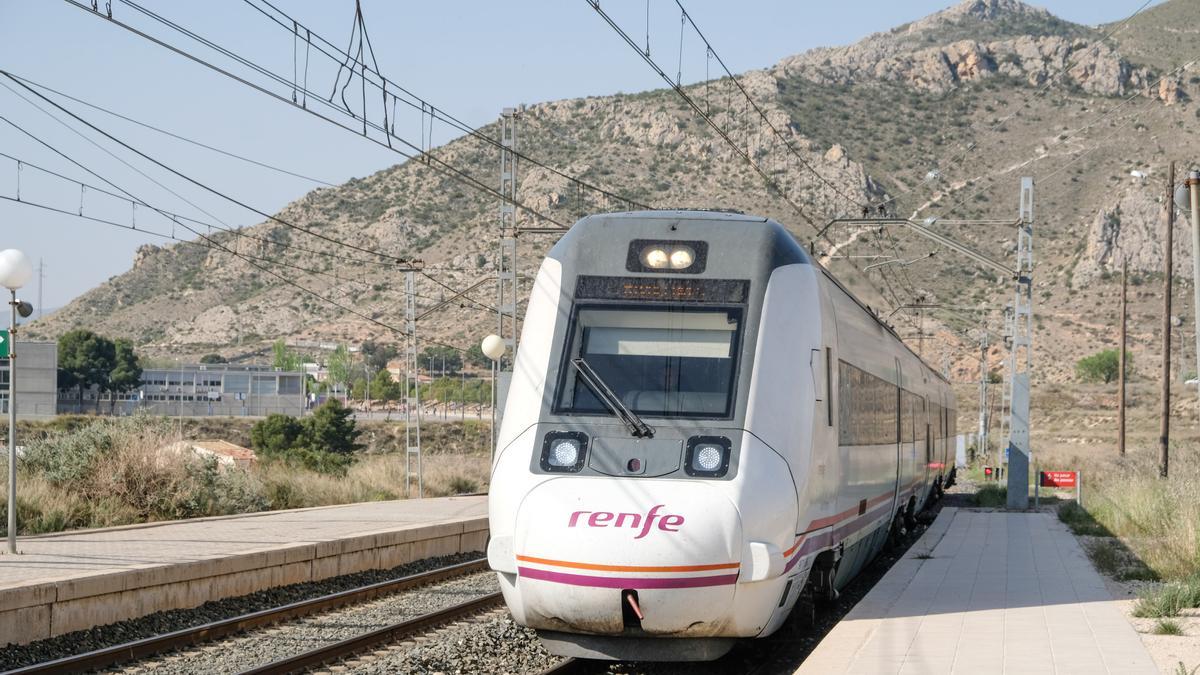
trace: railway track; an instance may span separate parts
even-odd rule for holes
[[[350,605],[358,604],[399,592],[487,570],[486,559],[478,559],[429,571],[250,613],[185,629],[7,671],[3,675],[55,675],[107,668],[267,626],[319,614]],[[413,624],[412,632],[421,632],[421,620],[428,626],[460,618],[469,612],[479,612],[479,608],[470,608],[471,601],[452,608],[420,617],[405,623]],[[453,618],[430,619],[435,614],[451,615],[453,609],[461,612]],[[499,603],[499,594],[488,598],[493,605]],[[292,672],[278,670],[261,672]]]
[[[256,668],[244,671],[241,675],[284,675],[301,671],[362,653],[371,648],[405,639],[427,632],[445,624],[464,619],[499,606],[503,600],[502,595],[497,592],[408,620],[286,658],[277,660]]]

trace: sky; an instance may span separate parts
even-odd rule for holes
[[[43,91],[80,117],[180,173],[268,214],[317,187],[365,176],[405,160],[400,155],[227,78],[125,30],[90,10],[90,0],[78,0],[82,9],[65,0],[0,0],[0,70],[172,133],[304,176],[284,174],[188,144]],[[143,202],[188,218],[231,226],[256,224],[262,217],[133,154],[67,116],[6,77],[0,78],[0,154],[0,212],[0,249],[19,248],[44,269],[41,304],[55,309],[105,280],[129,269],[138,246],[165,242],[143,230],[194,237],[169,219],[79,185],[79,181],[117,192],[81,167],[107,178]],[[516,104],[659,88],[663,83],[584,0],[406,2],[362,0],[362,10],[379,69],[395,82],[473,127],[493,122],[502,108]],[[770,66],[782,58],[814,47],[844,44],[946,8],[953,0],[743,0],[682,0],[685,7],[733,73]],[[303,82],[304,41],[237,0],[188,3],[140,0],[138,5],[260,64]],[[280,9],[341,48],[350,41],[355,7],[353,0],[271,0]],[[1070,21],[1092,25],[1124,19],[1143,0],[1044,0],[1035,3]],[[649,18],[652,56],[666,65],[677,65],[679,13],[671,0],[651,0]],[[165,29],[122,0],[112,0],[113,17],[220,64],[231,63]],[[638,0],[606,0],[602,6],[641,43],[646,38],[647,4]],[[336,68],[310,49],[308,83],[315,96],[332,94]],[[419,139],[421,118],[416,110],[396,115],[396,134]],[[703,59],[684,59],[683,81],[704,80]],[[19,188],[21,198],[66,211],[57,213],[14,202]],[[434,145],[453,138],[448,128],[433,127]],[[38,302],[37,276],[20,294]],[[135,231],[77,217],[83,215],[139,228]],[[275,83],[273,91],[290,100],[291,85]],[[521,148],[536,158],[537,148]]]

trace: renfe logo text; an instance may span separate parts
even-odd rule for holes
[[[657,520],[657,526],[659,530],[670,532],[677,532],[684,522],[684,517],[680,515],[660,515],[658,511],[666,505],[655,505],[644,515],[637,513],[616,513],[601,511],[575,511],[570,515],[568,526],[575,527],[580,524],[580,517],[589,514],[582,526],[600,528],[612,527],[619,528],[625,527],[641,530],[633,539],[639,539],[646,536]]]

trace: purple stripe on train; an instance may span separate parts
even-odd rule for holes
[[[693,577],[655,578],[635,577],[603,577],[556,572],[531,567],[517,567],[520,578],[540,580],[569,585],[605,588],[636,589],[695,588],[735,584],[739,574]]]

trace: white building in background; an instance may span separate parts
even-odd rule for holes
[[[57,344],[53,342],[32,342],[18,341],[16,345],[17,377],[16,385],[17,405],[17,418],[23,420],[53,419],[56,413],[57,379]],[[10,363],[8,359],[0,359],[0,413],[7,416],[9,403]]]
[[[302,415],[306,407],[305,372],[283,372],[266,365],[198,364],[165,369],[153,368],[143,370],[141,386],[134,390],[113,395],[93,389],[84,393],[82,407],[76,390],[60,391],[58,402],[58,413],[93,412],[127,414],[140,410],[170,416],[264,416],[275,412],[295,416]]]

